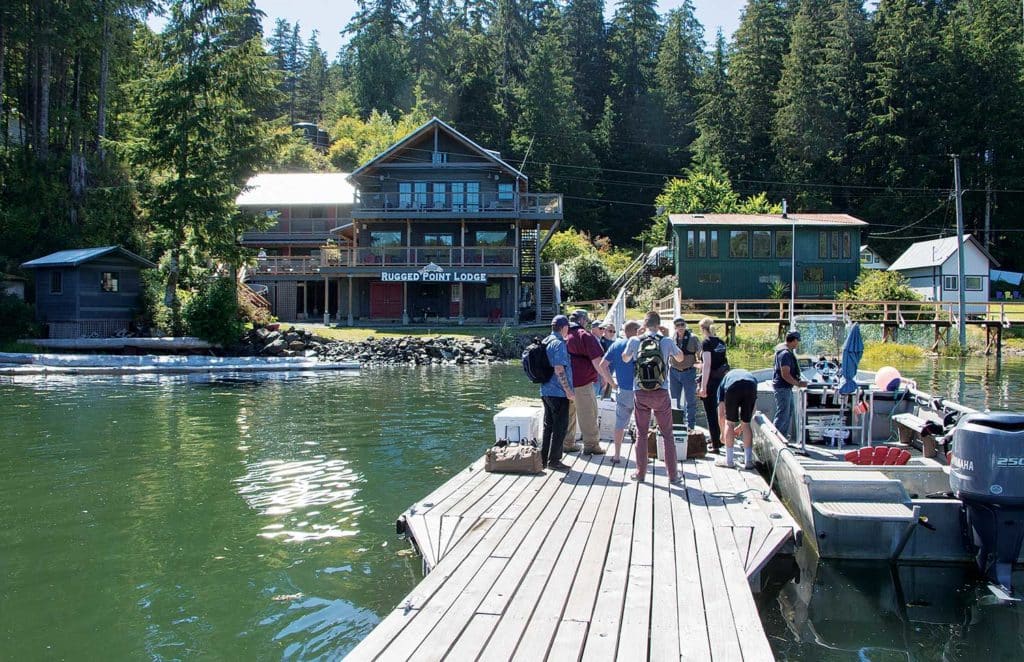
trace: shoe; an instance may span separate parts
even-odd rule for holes
[[[570,466],[560,461],[559,461],[548,464],[548,468],[555,471],[570,471]]]
[[[744,464],[743,469],[748,471],[756,469],[755,468],[755,463],[751,462],[749,463]]]
[[[631,480],[639,482],[643,482],[645,477],[641,475],[637,472],[635,472],[630,476]]]
[[[584,449],[582,443],[577,443],[573,445],[568,447],[563,447],[563,453],[575,453]]]
[[[612,457],[610,461],[611,461],[612,464],[617,464],[622,462],[621,456],[617,456],[617,455]]]
[[[736,465],[728,462],[726,459],[723,458],[716,461],[715,466],[733,469],[736,468]]]
[[[712,442],[708,447],[711,453],[715,454],[719,454],[722,448],[724,448],[724,444],[720,443],[716,443]]]
[[[669,482],[674,485],[681,485],[683,482],[683,477],[677,474],[675,477],[671,478]]]
[[[583,454],[590,455],[603,455],[607,452],[602,448],[598,446],[593,448],[585,449]]]

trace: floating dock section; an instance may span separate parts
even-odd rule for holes
[[[568,455],[571,471],[531,476],[489,474],[483,471],[483,457],[405,512],[399,521],[422,555],[427,577],[349,654],[347,660],[730,660],[774,660],[753,599],[751,583],[775,553],[800,542],[800,528],[777,500],[761,498],[768,486],[759,474],[714,467],[715,456],[683,463],[684,485],[669,485],[665,464],[652,460],[645,483],[632,482],[633,462],[613,464],[609,456]],[[627,442],[623,455],[633,451]]]

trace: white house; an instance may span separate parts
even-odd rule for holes
[[[902,273],[908,280],[911,287],[929,301],[957,302],[959,286],[958,277],[957,237],[947,237],[939,239],[913,243],[887,270]],[[964,281],[965,299],[968,304],[986,303],[989,299],[989,277],[991,266],[1000,266],[976,239],[969,234],[964,236],[965,254]],[[980,307],[969,308],[968,312],[985,312]]]
[[[882,257],[868,245],[862,245],[860,248],[860,264],[862,269],[886,270],[890,266],[889,262]]]

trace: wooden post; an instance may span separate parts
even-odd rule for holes
[[[324,274],[324,299],[323,322],[325,326],[329,325],[330,320],[329,305],[329,285],[328,276]]]
[[[351,274],[348,277],[348,311],[347,322],[350,327],[354,325],[353,312],[353,278]]]

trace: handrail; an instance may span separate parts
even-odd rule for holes
[[[620,288],[615,299],[609,308],[603,320],[603,324],[611,323],[616,331],[616,335],[620,334],[626,318],[626,309],[627,289],[625,287]]]
[[[356,192],[353,213],[381,212],[386,213],[449,213],[486,215],[490,213],[501,213],[561,215],[563,210],[563,199],[561,193],[510,193],[471,191],[428,191],[406,192]]]
[[[611,287],[612,290],[618,290],[624,287],[628,287],[641,271],[647,259],[647,255],[641,254],[623,270],[613,283]]]

